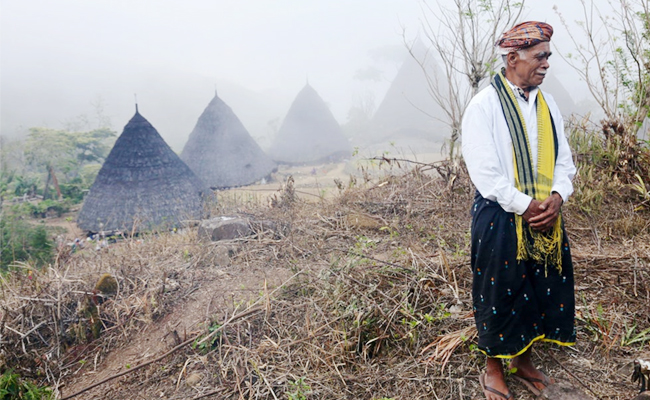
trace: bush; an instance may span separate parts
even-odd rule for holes
[[[58,201],[60,200],[47,199],[40,202],[36,204],[32,203],[25,203],[25,208],[28,214],[33,217],[38,218],[46,218],[50,212],[59,217],[63,214],[69,211],[70,207],[69,202],[66,200]]]
[[[86,189],[84,186],[81,178],[78,177],[73,179],[68,183],[64,183],[60,184],[60,188],[62,195],[65,199],[73,204],[77,204],[82,201],[85,193],[84,190]]]
[[[618,201],[635,205],[644,204],[646,189],[644,185],[650,181],[650,150],[636,139],[634,131],[630,128],[626,128],[619,123],[603,121],[602,126],[595,126],[586,120],[579,121],[572,118],[568,123],[570,145],[575,155],[578,173],[574,182],[575,191],[574,198],[574,203],[578,204],[581,210],[591,215],[607,208],[608,199],[614,198]]]
[[[53,244],[49,237],[46,229],[44,225],[34,225],[14,214],[3,217],[0,221],[0,271],[5,271],[12,265],[19,261],[28,261],[32,262],[37,266],[41,266],[51,262],[53,255]]]
[[[12,369],[3,373],[0,377],[0,400],[20,399],[31,400],[36,400],[53,399],[54,397],[51,389],[45,387],[41,387],[33,383],[23,379],[17,374],[13,373]]]

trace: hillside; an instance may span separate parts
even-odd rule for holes
[[[25,266],[2,278],[2,361],[23,375],[53,387],[63,399],[123,372],[122,376],[82,392],[74,399],[200,399],[419,399],[482,399],[477,377],[484,366],[483,356],[474,350],[476,334],[471,310],[471,272],[469,266],[469,209],[475,192],[462,168],[449,181],[439,177],[451,168],[447,162],[411,169],[397,167],[347,178],[342,167],[328,169],[317,187],[298,177],[311,175],[297,170],[295,182],[271,193],[262,187],[221,192],[218,213],[274,222],[277,229],[257,232],[254,237],[224,242],[207,242],[197,238],[197,228],[122,239],[96,252],[92,246],[72,254],[63,250],[52,267],[38,271]],[[646,211],[620,198],[611,198],[597,215],[569,200],[563,211],[572,246],[576,275],[577,323],[578,342],[575,347],[536,352],[545,371],[598,399],[631,399],[637,388],[630,380],[633,359],[650,351],[650,220]],[[115,276],[118,288],[104,300],[96,302],[95,284],[105,272]],[[518,400],[534,398],[518,382],[508,381]]]

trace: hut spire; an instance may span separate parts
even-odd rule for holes
[[[326,104],[313,87],[308,84],[299,92],[291,106],[269,150],[269,154],[274,161],[286,164],[312,164],[337,161],[352,155],[352,149],[340,126]]]
[[[215,96],[210,102],[199,118],[180,156],[194,172],[201,179],[209,186],[213,188],[222,188],[248,185],[265,178],[276,169],[276,165],[263,151],[249,133],[231,108],[221,99],[217,96],[215,88]]]
[[[135,111],[137,115],[139,112],[138,110],[137,95],[138,94],[134,93],[135,107]]]
[[[104,231],[129,231],[157,230],[183,226],[184,221],[203,218],[203,196],[211,192],[204,184],[176,154],[167,144],[154,127],[140,114],[136,112],[126,126],[107,157],[90,190],[79,213],[77,223],[81,229],[93,232]]]

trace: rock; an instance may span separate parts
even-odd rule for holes
[[[358,229],[378,230],[382,227],[382,223],[379,219],[365,214],[357,213],[353,213],[345,216],[345,220],[348,226]]]
[[[198,233],[199,238],[213,241],[230,240],[237,238],[246,237],[252,235],[253,231],[251,228],[247,219],[239,217],[220,216],[220,217],[202,221],[199,226]]]
[[[203,378],[201,374],[197,373],[191,373],[186,379],[187,384],[193,386],[199,383]]]
[[[269,231],[273,232],[276,237],[282,232],[286,231],[286,226],[277,223],[273,221],[265,220],[258,221],[236,216],[222,216],[207,220],[201,221],[198,230],[198,235],[200,239],[205,239],[213,241],[230,240],[238,238],[260,235]]]
[[[229,266],[231,263],[231,251],[227,247],[222,245],[218,245],[214,250],[214,261],[216,265],[221,266]]]
[[[449,307],[449,313],[450,313],[456,316],[462,313],[463,313],[463,309],[462,304],[456,304]]]
[[[254,221],[249,221],[249,225],[253,231],[257,235],[270,231],[277,235],[281,231],[283,231],[287,228],[284,226],[279,226],[275,221],[265,220],[258,221],[252,220]]]
[[[538,399],[557,400],[591,400],[591,398],[586,395],[581,391],[571,385],[567,382],[558,382],[551,385],[544,389]]]

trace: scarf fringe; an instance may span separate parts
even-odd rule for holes
[[[551,230],[547,232],[541,232],[533,230],[524,220],[522,216],[515,214],[515,219],[517,238],[517,261],[532,260],[537,264],[544,265],[545,269],[545,276],[548,276],[548,265],[555,266],[560,274],[562,273],[562,245],[563,233],[561,219],[561,215],[559,216]]]

